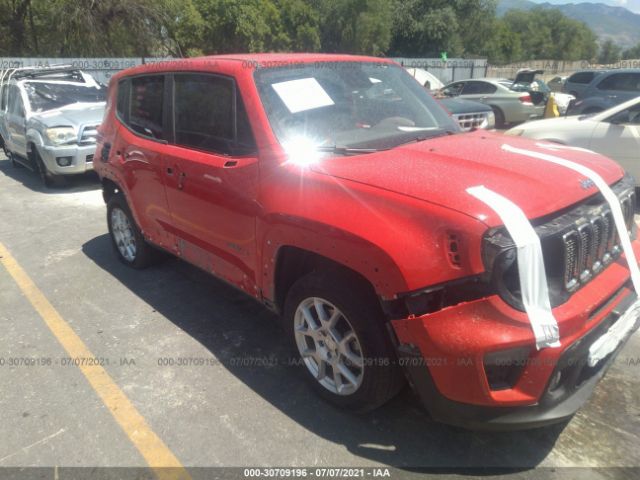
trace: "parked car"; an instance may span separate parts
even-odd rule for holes
[[[600,112],[610,108],[640,95],[640,69],[620,69],[608,71],[596,76],[583,92],[581,97],[570,108],[568,114],[572,115],[589,114]]]
[[[636,186],[640,186],[640,96],[636,98],[600,113],[529,122],[505,132],[506,135],[522,136],[576,147],[580,147],[592,150],[615,160],[636,179]]]
[[[477,102],[469,100],[457,98],[440,98],[439,102],[451,114],[463,131],[467,132],[476,129],[491,129],[495,127],[495,115],[493,109],[487,105]]]
[[[105,120],[100,129],[95,166],[102,182],[109,231],[116,256],[126,265],[140,269],[157,260],[156,249],[167,251],[238,287],[280,314],[284,330],[308,380],[323,397],[341,407],[359,410],[375,408],[394,396],[405,380],[404,371],[436,420],[473,427],[518,428],[538,426],[569,418],[587,398],[637,325],[635,293],[628,287],[629,274],[608,209],[598,191],[574,170],[530,157],[551,151],[529,140],[481,131],[462,134],[453,119],[400,65],[383,58],[311,54],[255,54],[197,58],[167,66],[143,65],[119,73],[111,79]],[[541,339],[536,317],[525,312],[520,284],[542,278],[524,262],[518,271],[517,247],[496,208],[472,193],[481,188],[502,196],[527,218],[534,219],[548,278],[546,299],[559,328],[549,328]],[[562,157],[593,169],[610,185],[625,214],[620,234],[634,236],[633,209],[634,185],[615,162],[591,153],[567,150]],[[569,249],[592,252],[587,255],[564,254]],[[590,225],[606,225],[596,234]]]
[[[515,81],[495,78],[475,79],[453,82],[444,87],[440,93],[446,97],[454,97],[481,102],[491,107],[494,112],[496,127],[501,128],[508,124],[515,124],[520,123],[543,116],[547,98],[541,94],[537,94],[512,88],[523,83],[530,84],[532,80],[528,81],[519,76]]]
[[[457,98],[450,98],[444,97],[439,99],[441,104],[449,111],[460,126],[463,131],[470,131],[477,128],[490,129],[495,126],[495,116],[491,107],[479,102]],[[407,68],[406,70],[426,89],[435,95],[444,86],[437,77],[425,70],[420,68]]]
[[[92,170],[97,130],[103,118],[106,95],[106,89],[95,81],[91,76],[79,70],[64,67],[39,69],[27,68],[2,72],[2,80],[0,88],[0,144],[15,166],[22,165],[38,173],[46,187],[59,182],[67,175],[79,174]]]
[[[595,78],[606,72],[606,70],[582,70],[584,71],[579,71],[569,76],[563,86],[562,92],[572,95],[578,99],[582,98],[582,95],[584,91]]]
[[[406,68],[407,72],[412,76],[424,87],[430,91],[435,91],[439,90],[445,86],[436,76],[424,69],[420,68]]]
[[[564,115],[566,114],[571,103],[576,98],[572,95],[558,92],[552,92],[551,88],[541,79],[537,78],[528,83],[522,83],[509,86],[513,91],[520,91],[543,95],[542,100],[545,104],[549,101],[549,98],[552,94],[557,107],[559,115]],[[534,99],[534,103],[538,103],[538,100]]]
[[[566,76],[555,76],[547,82],[547,84],[551,91],[559,93],[562,93],[564,85],[568,77]]]

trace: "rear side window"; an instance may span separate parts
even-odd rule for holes
[[[469,82],[466,83],[462,92],[463,95],[476,94],[491,94],[496,93],[497,87],[489,83],[485,82]]]
[[[640,73],[616,73],[607,77],[600,82],[597,88],[600,90],[613,90],[617,91],[640,92]]]
[[[127,79],[121,80],[118,84],[116,110],[118,117],[127,125],[129,118],[130,90],[130,81]]]
[[[135,133],[155,139],[164,140],[163,119],[164,110],[163,106],[164,102],[164,76],[155,75],[157,76],[136,77],[131,79],[130,108],[127,124]]]
[[[254,149],[254,143],[247,117],[241,98],[236,95],[236,88],[232,79],[215,75],[197,74],[176,74],[174,78],[174,120],[175,144],[194,149],[229,155],[239,155],[251,153]]]
[[[578,72],[569,77],[568,82],[582,84],[588,84],[592,81],[595,76],[595,72]]]

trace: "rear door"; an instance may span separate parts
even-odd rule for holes
[[[488,102],[490,96],[495,94],[497,90],[496,86],[490,83],[481,81],[467,81],[465,84],[461,94],[464,98],[484,103]]]
[[[166,197],[164,181],[165,162],[164,153],[167,144],[168,132],[167,120],[168,116],[168,83],[164,74],[155,74],[127,78],[119,82],[116,115],[118,119],[116,133],[113,143],[107,147],[112,162],[120,162],[121,181],[126,185],[127,199],[145,236],[158,245],[171,249],[175,247],[174,237],[170,232],[171,218]]]
[[[604,78],[596,87],[602,97],[607,98],[610,105],[617,105],[623,102],[631,99],[640,96],[640,72],[621,72],[614,73]]]
[[[199,73],[176,73],[173,77],[173,138],[167,150],[165,174],[168,200],[180,254],[191,262],[252,293],[256,293],[256,256],[255,225],[257,213],[258,162],[255,145],[242,99],[233,78],[219,75]]]
[[[620,112],[599,123],[593,133],[591,144],[589,148],[610,157],[618,162],[625,170],[633,175],[637,183],[640,182],[640,102]]]

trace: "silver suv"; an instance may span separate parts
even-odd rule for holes
[[[84,173],[93,169],[93,157],[95,152],[97,131],[104,113],[106,94],[106,87],[97,83],[91,76],[77,69],[61,68],[36,69],[28,68],[8,70],[0,72],[0,141],[5,153],[15,165],[22,165],[38,173],[46,187],[61,182],[65,175]]]

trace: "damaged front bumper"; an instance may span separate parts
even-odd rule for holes
[[[637,317],[625,331],[615,349],[591,367],[589,363],[591,346],[611,329],[638,299],[629,282],[625,259],[620,258],[565,303],[553,309],[560,328],[561,347],[536,350],[534,336],[525,313],[516,310],[494,295],[449,307],[434,313],[391,321],[398,341],[398,356],[414,388],[434,419],[446,423],[476,429],[522,429],[538,427],[567,420],[588,400],[597,384],[631,335],[640,325]],[[633,242],[634,250],[639,251],[638,242]]]

